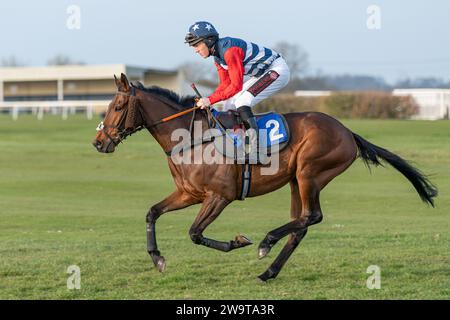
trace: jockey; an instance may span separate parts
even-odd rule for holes
[[[256,120],[251,108],[258,103],[286,86],[290,78],[290,71],[284,59],[275,51],[259,45],[236,38],[229,37],[219,38],[219,34],[211,23],[204,21],[200,21],[193,24],[185,38],[185,42],[192,46],[198,54],[204,58],[213,56],[220,80],[220,84],[210,96],[199,100],[196,105],[204,108],[221,101],[225,101],[224,110],[236,108],[247,129],[253,129],[258,132]],[[244,84],[244,76],[250,77]]]

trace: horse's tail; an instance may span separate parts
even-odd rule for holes
[[[352,133],[356,142],[359,151],[359,155],[368,167],[371,164],[377,166],[382,164],[379,159],[383,159],[404,175],[412,184],[423,201],[430,204],[434,207],[434,203],[433,198],[437,196],[438,192],[437,188],[429,181],[427,177],[416,168],[414,167],[405,160],[393,153],[383,148],[377,146],[371,143],[354,133]]]

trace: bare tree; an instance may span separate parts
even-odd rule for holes
[[[83,65],[86,63],[82,62],[77,62],[73,60],[68,56],[63,54],[58,54],[51,58],[47,61],[47,65],[51,66],[70,65]]]
[[[292,78],[299,78],[301,74],[305,72],[308,66],[308,55],[304,49],[298,45],[289,43],[285,41],[282,41],[275,44],[274,49],[278,52],[283,55],[290,69]],[[217,83],[218,79],[217,72],[214,63],[206,63],[189,61],[180,65],[179,67],[184,73],[188,81],[196,82],[205,81]]]
[[[1,62],[1,66],[6,67],[18,67],[23,66],[26,64],[21,61],[20,61],[13,55],[11,55],[11,56],[3,58],[2,58]]]
[[[282,55],[285,59],[290,69],[292,79],[299,78],[302,73],[305,73],[309,65],[307,52],[299,45],[290,43],[286,41],[281,41],[276,43],[273,49]]]
[[[180,65],[179,67],[184,73],[187,80],[193,82],[197,83],[203,81],[213,82],[218,83],[218,78],[216,69],[213,63],[208,64],[197,62],[188,61]]]

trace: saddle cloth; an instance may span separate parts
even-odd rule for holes
[[[252,145],[254,152],[245,154],[245,129],[242,121],[237,111],[230,110],[225,112],[220,112],[212,108],[213,115],[223,126],[226,130],[226,134],[223,139],[215,139],[214,142],[216,150],[223,155],[229,158],[233,158],[236,163],[264,164],[270,161],[270,156],[283,150],[288,145],[290,138],[289,128],[284,115],[274,112],[269,112],[255,115],[259,131],[259,140],[257,147]],[[216,124],[215,128],[219,130],[219,125]]]

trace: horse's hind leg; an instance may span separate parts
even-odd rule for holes
[[[294,220],[280,227],[269,232],[260,245],[260,257],[264,257],[269,252],[271,247],[278,241],[285,236],[290,234],[289,240],[270,267],[262,274],[258,277],[263,281],[276,277],[287,260],[306,234],[308,226],[318,223],[322,220],[322,215],[319,202],[319,195],[320,189],[317,185],[314,179],[306,179],[304,178],[300,180],[299,174],[296,178],[300,181],[299,194],[296,200],[291,188],[292,201],[299,201],[301,198],[301,206],[296,215],[291,209],[291,215]],[[291,208],[292,210],[295,206],[294,204]]]
[[[298,183],[297,179],[293,178],[290,182],[291,196],[291,219],[294,220],[299,218],[301,212],[302,206],[300,199],[300,195]],[[271,249],[276,243],[276,242],[282,238],[276,236],[278,235],[273,233],[277,230],[272,230],[272,232],[268,233],[265,238],[260,244],[258,250],[258,258],[261,259],[265,257],[269,253]]]
[[[202,235],[203,232],[209,224],[213,222],[230,202],[219,195],[211,195],[210,197],[206,198],[199,213],[190,229],[189,233],[192,241],[196,244],[203,245],[215,249],[226,252],[252,244],[251,240],[244,236],[240,235],[236,236],[235,240],[232,240],[228,242],[219,241],[207,238]]]

